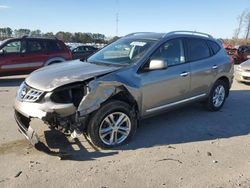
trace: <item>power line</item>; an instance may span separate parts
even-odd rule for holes
[[[116,36],[118,36],[119,32],[118,28],[119,26],[119,0],[116,0]]]

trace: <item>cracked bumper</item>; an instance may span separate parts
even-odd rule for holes
[[[51,151],[45,144],[40,141],[37,135],[34,130],[30,127],[30,122],[32,118],[37,118],[43,120],[43,121],[50,117],[52,113],[58,114],[62,117],[66,116],[70,114],[75,113],[75,107],[71,104],[58,104],[50,102],[50,101],[42,103],[24,102],[17,99],[15,99],[14,108],[14,117],[16,121],[18,128],[18,129],[30,142],[37,150],[44,152],[50,155],[60,156],[63,153],[59,153]]]
[[[64,157],[71,156],[68,154],[63,152],[59,152],[51,151],[49,147],[44,144],[43,142],[39,141],[39,139],[37,135],[34,130],[30,127],[30,118],[27,117],[23,115],[16,110],[15,109],[14,116],[19,130],[30,142],[37,150],[45,153],[49,155],[61,157],[61,158]]]
[[[39,139],[37,135],[34,131],[30,126],[30,118],[28,118],[17,111],[15,110],[14,116],[17,124],[18,126],[19,131],[30,141],[33,146],[34,146],[39,143]]]

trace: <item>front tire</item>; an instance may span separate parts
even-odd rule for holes
[[[119,146],[125,143],[130,140],[135,133],[137,126],[137,120],[133,110],[132,110],[131,106],[124,102],[116,100],[113,100],[108,102],[101,106],[101,108],[92,114],[90,120],[88,128],[88,135],[92,143],[96,146],[104,149],[106,148],[110,148]]]
[[[207,100],[207,108],[211,111],[217,111],[221,109],[224,104],[226,99],[227,93],[229,89],[227,86],[227,84],[222,80],[217,80],[213,86],[210,92],[209,96]]]

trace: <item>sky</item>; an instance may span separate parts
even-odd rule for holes
[[[246,9],[250,9],[250,0],[160,0],[0,0],[0,27],[10,27],[13,29],[25,28],[33,30],[39,29],[43,32],[56,32],[60,31],[77,32],[84,32],[101,33],[107,36],[116,36],[116,15],[119,11],[118,35],[121,36],[134,32],[167,32],[177,30],[188,30],[204,32],[211,34],[215,37],[220,38],[231,38],[235,29],[237,28],[237,17]]]

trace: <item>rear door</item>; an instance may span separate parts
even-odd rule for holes
[[[218,68],[219,65],[217,63],[215,59],[211,58],[212,54],[212,52],[210,49],[206,40],[199,38],[186,38],[185,43],[186,45],[188,62],[190,62],[191,72],[191,86],[190,93],[192,97],[205,95],[213,82],[215,77],[216,77]]]
[[[47,54],[45,52],[44,45],[42,41],[43,40],[37,39],[26,39],[26,52],[21,54],[24,56],[23,57],[23,62],[26,66],[27,69],[31,70],[31,71],[39,68],[42,67],[47,60],[48,58]]]

